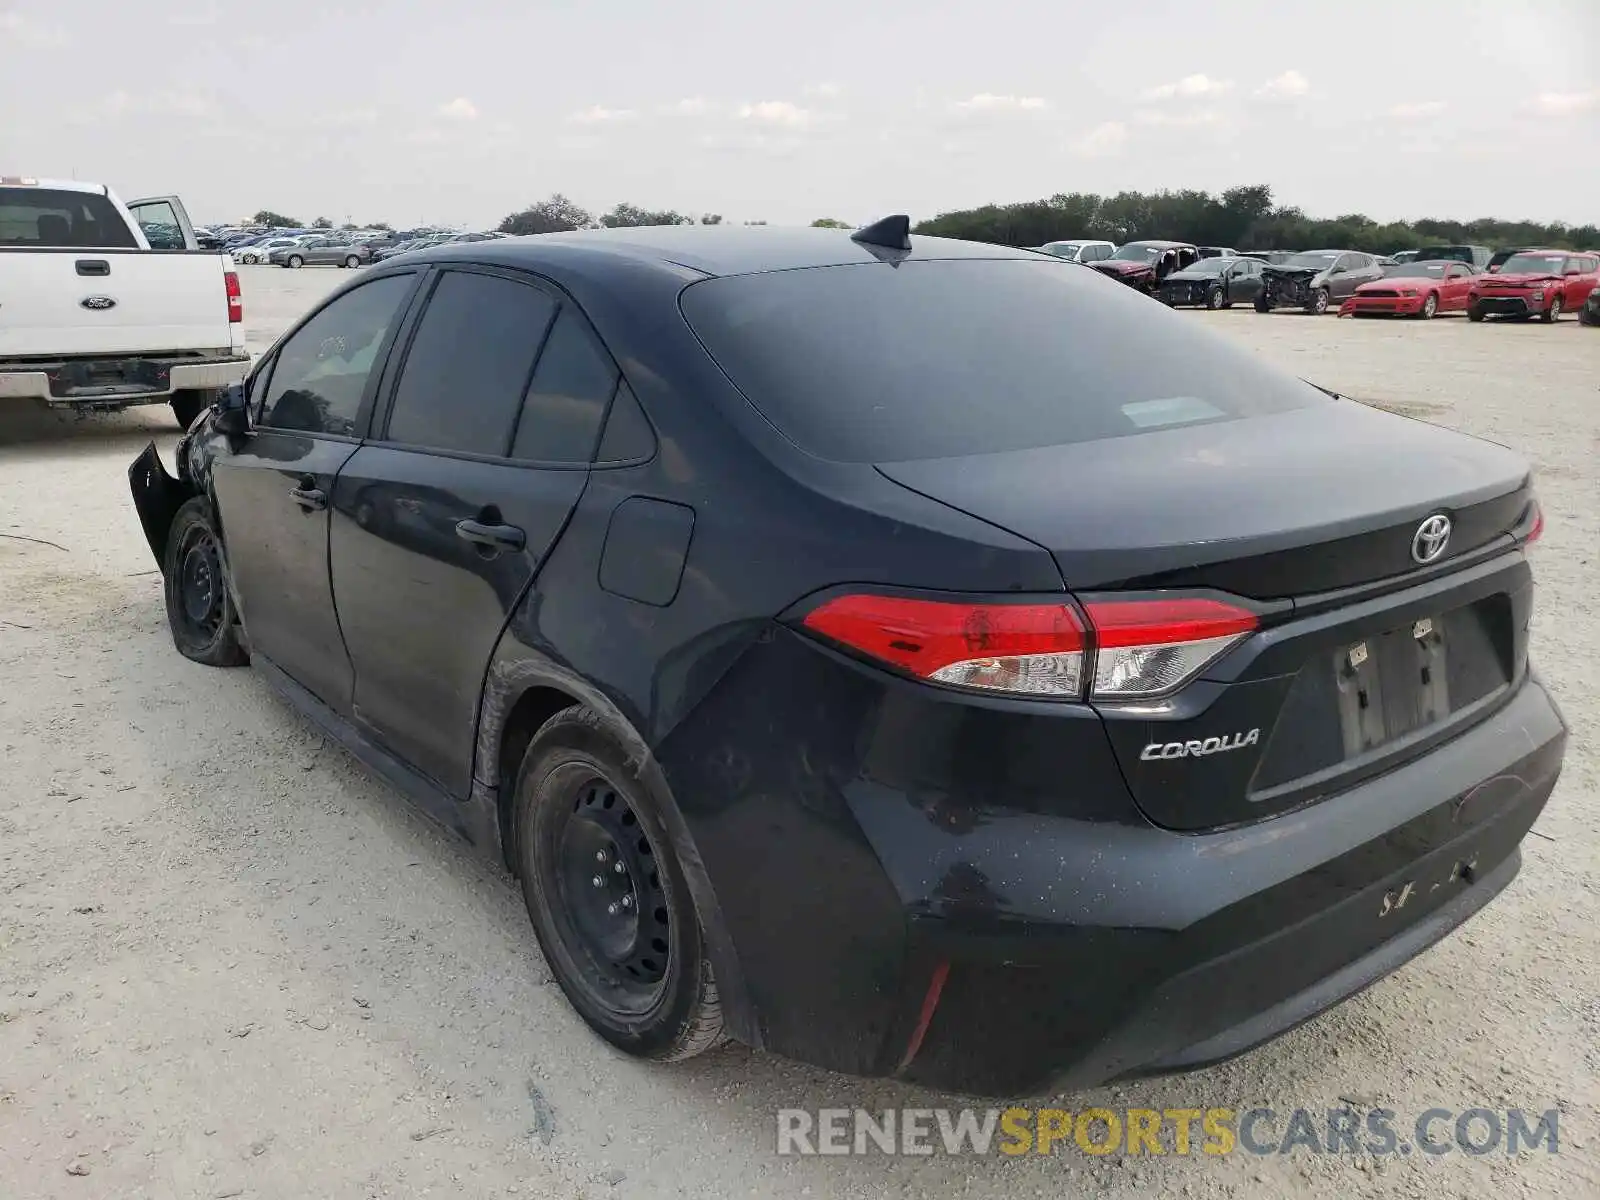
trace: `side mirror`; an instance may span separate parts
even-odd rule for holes
[[[214,428],[225,436],[231,438],[242,437],[248,430],[249,426],[245,388],[241,382],[225,388],[217,404],[218,411],[212,422]]]

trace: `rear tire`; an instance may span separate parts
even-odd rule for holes
[[[212,406],[219,394],[219,389],[184,389],[172,393],[169,403],[178,424],[184,431],[188,430],[198,416]]]
[[[241,666],[248,662],[226,578],[222,542],[206,497],[189,498],[178,510],[169,529],[162,573],[169,626],[175,646],[185,658],[213,667]]]
[[[355,255],[351,255],[346,258],[344,262],[344,266],[349,269],[354,269],[360,267],[360,261],[359,257]]]
[[[693,901],[661,815],[662,803],[598,714],[580,705],[556,714],[533,735],[516,781],[514,840],[525,902],[546,961],[572,1006],[597,1035],[632,1056],[660,1061],[684,1059],[714,1047],[725,1037],[721,1004]]]
[[[1549,305],[1540,315],[1540,320],[1546,323],[1556,323],[1560,318],[1563,311],[1563,296],[1558,293],[1553,296]]]

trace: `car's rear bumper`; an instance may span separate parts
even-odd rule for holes
[[[62,407],[99,406],[118,407],[167,401],[176,390],[225,388],[243,379],[252,361],[247,354],[208,357],[186,356],[171,357],[136,355],[73,359],[0,367],[0,399],[31,399]]]
[[[714,889],[767,1048],[854,1074],[891,1074],[952,1091],[1008,1097],[1197,1065],[1248,1049],[1347,997],[1432,944],[1487,902],[1516,873],[1518,847],[1559,776],[1567,729],[1542,685],[1528,676],[1501,710],[1424,757],[1343,793],[1250,826],[1186,834],[1151,826],[1131,804],[1098,721],[1065,713],[1034,719],[1026,705],[976,704],[838,662],[785,631],[749,653],[658,752]]]

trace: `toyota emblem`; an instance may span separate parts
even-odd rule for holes
[[[1452,528],[1451,519],[1443,513],[1433,515],[1424,520],[1413,535],[1411,553],[1415,562],[1421,565],[1431,564],[1442,556],[1448,543]]]

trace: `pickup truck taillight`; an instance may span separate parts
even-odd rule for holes
[[[242,296],[238,273],[233,271],[226,271],[224,275],[229,317],[229,323],[240,323],[242,319]]]

